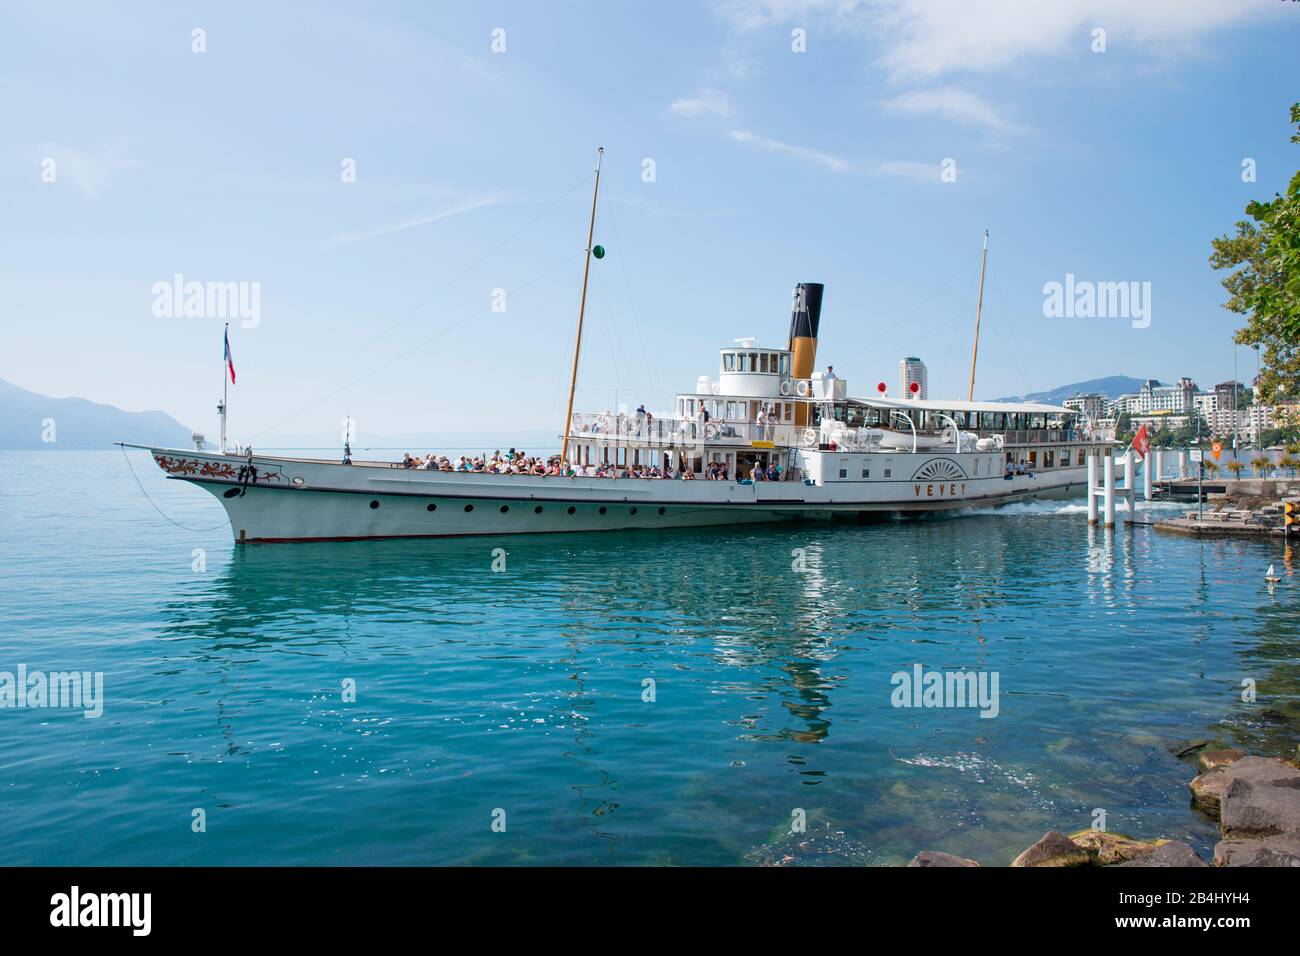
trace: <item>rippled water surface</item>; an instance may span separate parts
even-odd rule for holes
[[[176,527],[149,504],[120,452],[0,453],[0,669],[103,671],[106,703],[99,720],[68,710],[0,709],[0,864],[628,864],[899,863],[928,847],[1002,864],[1048,829],[1079,830],[1104,808],[1109,829],[1212,845],[1215,829],[1187,808],[1191,765],[1174,756],[1190,739],[1216,739],[1271,753],[1294,747],[1300,720],[1300,584],[1278,542],[1185,540],[1139,526],[1110,535],[1087,529],[1081,502],[1027,505],[921,522],[236,548],[218,503],[200,489],[163,479],[145,455],[130,459],[146,491]],[[985,720],[973,709],[893,708],[891,675],[917,665],[997,672],[1000,714]],[[794,810],[807,813],[808,834],[789,835]],[[1257,681],[1258,700],[1241,701],[1241,679]],[[1270,562],[1285,576],[1272,590],[1262,580]],[[191,832],[194,809],[206,810],[207,832]],[[506,548],[506,571],[493,573],[493,548]],[[505,833],[491,830],[495,810],[505,810]],[[356,681],[356,703],[343,701],[341,686]]]

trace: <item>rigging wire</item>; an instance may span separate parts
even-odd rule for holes
[[[181,524],[168,516],[154,501],[142,484],[131,463],[125,447],[121,449],[129,469],[140,491],[158,514],[171,524],[183,530],[196,533],[204,533],[228,526],[228,521],[224,521],[219,524],[204,528],[194,528]]]
[[[276,423],[251,436],[250,441],[292,420],[303,413],[318,406],[396,363],[445,335],[466,324],[491,308],[490,302],[441,329],[428,338],[411,346],[384,363],[360,375],[316,401],[304,406]],[[513,289],[514,295],[530,287],[571,262],[575,254],[569,254],[555,265]]]
[[[449,289],[457,282],[475,269],[502,248],[525,231],[570,195],[587,178],[583,176],[576,180],[561,194],[525,223],[474,261],[419,303],[377,334],[374,338],[375,342],[384,338],[392,331]]]
[[[895,320],[895,325],[902,324],[942,291],[946,290],[957,276],[972,266],[979,257],[978,253],[964,262],[940,283],[932,288],[931,292],[921,300],[907,313]],[[904,334],[889,343],[889,348],[873,346],[873,356],[891,350],[901,344],[904,337],[914,337],[912,332],[909,328]],[[845,373],[850,373],[858,370],[870,363],[873,359],[868,359],[858,364],[847,368]]]

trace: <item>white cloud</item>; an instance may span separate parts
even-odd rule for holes
[[[694,117],[709,114],[725,118],[731,116],[734,112],[730,97],[726,92],[718,89],[703,89],[691,96],[677,99],[670,106],[671,111],[679,116]]]
[[[940,165],[936,162],[924,162],[909,160],[891,160],[868,163],[854,163],[833,154],[791,144],[743,130],[731,130],[729,135],[733,141],[790,156],[819,165],[835,173],[850,173],[906,179],[919,182],[941,182]]]
[[[873,171],[879,175],[905,179],[921,182],[941,182],[941,164],[906,160],[893,160],[879,163],[875,166]]]
[[[910,91],[887,100],[884,105],[894,111],[912,114],[935,114],[946,120],[964,125],[981,126],[996,133],[1013,133],[1023,131],[1021,127],[1007,119],[996,107],[969,91],[951,87],[943,87],[926,90]]]
[[[332,237],[332,241],[339,242],[359,241],[387,235],[432,223],[481,208],[497,205],[503,201],[503,196],[493,195],[484,198],[470,201],[429,214],[413,217],[354,233],[342,234]]]
[[[1264,4],[1254,0],[960,0],[715,0],[715,10],[736,28],[747,31],[773,24],[787,24],[857,35],[879,44],[876,59],[895,80],[930,79],[954,72],[992,72],[1032,58],[1055,57],[1075,51],[1081,56],[1090,53],[1091,30],[1097,26],[1107,31],[1108,46],[1160,59],[1195,48],[1197,42],[1219,29],[1265,15],[1265,9],[1277,12],[1277,4]]]
[[[787,155],[818,164],[835,172],[848,172],[851,168],[851,163],[837,156],[804,147],[790,144],[742,130],[731,130],[730,137],[737,142],[756,146],[762,149]]]
[[[40,160],[53,159],[55,163],[55,182],[65,178],[89,197],[96,198],[106,183],[121,172],[138,165],[137,161],[125,156],[125,146],[118,145],[99,152],[95,152],[52,144],[43,144],[37,148]]]

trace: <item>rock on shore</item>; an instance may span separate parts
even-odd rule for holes
[[[1217,866],[1300,866],[1300,768],[1278,758],[1242,757],[1225,764],[1216,764],[1194,779],[1190,785],[1196,806],[1219,821],[1223,840],[1215,847],[1214,860]]]

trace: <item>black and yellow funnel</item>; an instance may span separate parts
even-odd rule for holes
[[[824,286],[820,283],[798,283],[794,289],[788,348],[792,351],[791,375],[795,381],[809,379],[812,375],[815,367],[818,331]],[[802,426],[808,424],[808,406],[802,403],[796,407],[795,423]]]

